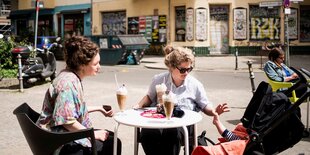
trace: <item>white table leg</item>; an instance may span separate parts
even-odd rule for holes
[[[189,146],[188,135],[188,131],[186,126],[182,126],[182,127],[184,131],[184,135],[185,145],[184,143],[185,147],[185,155],[189,155]]]
[[[135,127],[134,128],[134,155],[138,155],[138,140],[137,140],[138,138],[137,135],[138,137],[137,132],[139,128]]]
[[[198,125],[194,124],[194,148],[198,146],[198,142],[196,136],[197,138],[197,126]]]
[[[113,150],[113,155],[117,155],[117,142],[118,130],[120,123],[117,123],[114,129],[114,135]]]

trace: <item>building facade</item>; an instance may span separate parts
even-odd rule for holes
[[[39,25],[41,35],[54,35],[63,36],[73,33],[86,36],[97,35],[141,34],[151,43],[152,54],[158,54],[163,45],[170,44],[192,48],[196,55],[205,55],[234,54],[238,48],[239,55],[255,55],[265,41],[274,42],[284,44],[289,42],[291,54],[309,54],[310,50],[310,0],[305,0],[297,3],[291,2],[289,6],[289,14],[285,14],[285,10],[282,1],[254,0],[246,0],[242,1],[236,0],[158,0],[156,1],[150,0],[42,0],[40,2],[44,3],[44,7],[40,9]],[[18,34],[18,27],[33,27],[35,16],[33,4],[36,0],[14,0],[19,2],[17,10],[11,12],[11,16],[14,23],[15,33]],[[28,12],[32,10],[27,17],[21,16],[20,12]]]
[[[9,18],[8,20],[8,16],[10,15],[11,8],[11,4],[9,0],[1,0],[0,3],[0,34],[4,35],[8,35],[10,34],[10,30],[11,22]]]

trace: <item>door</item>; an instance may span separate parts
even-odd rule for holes
[[[229,27],[229,19],[228,21],[229,15],[229,6],[227,5],[210,5],[210,49],[210,54],[228,54],[229,52],[229,36],[228,34],[229,30],[228,25]]]

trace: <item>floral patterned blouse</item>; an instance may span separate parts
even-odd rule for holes
[[[66,124],[71,124],[77,121],[87,128],[91,128],[92,126],[86,105],[84,101],[83,95],[83,90],[81,81],[77,75],[71,71],[67,70],[63,70],[53,81],[46,93],[43,103],[42,111],[38,120],[37,123],[41,127],[51,131],[60,132],[64,132],[68,131],[61,125]],[[86,147],[91,147],[90,141],[86,138],[78,140],[74,141]]]

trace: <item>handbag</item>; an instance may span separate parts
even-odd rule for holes
[[[197,141],[199,146],[208,146],[208,142],[212,144],[213,145],[215,145],[215,143],[210,139],[205,136],[206,135],[206,131],[205,130],[203,131],[202,132],[197,138]]]

